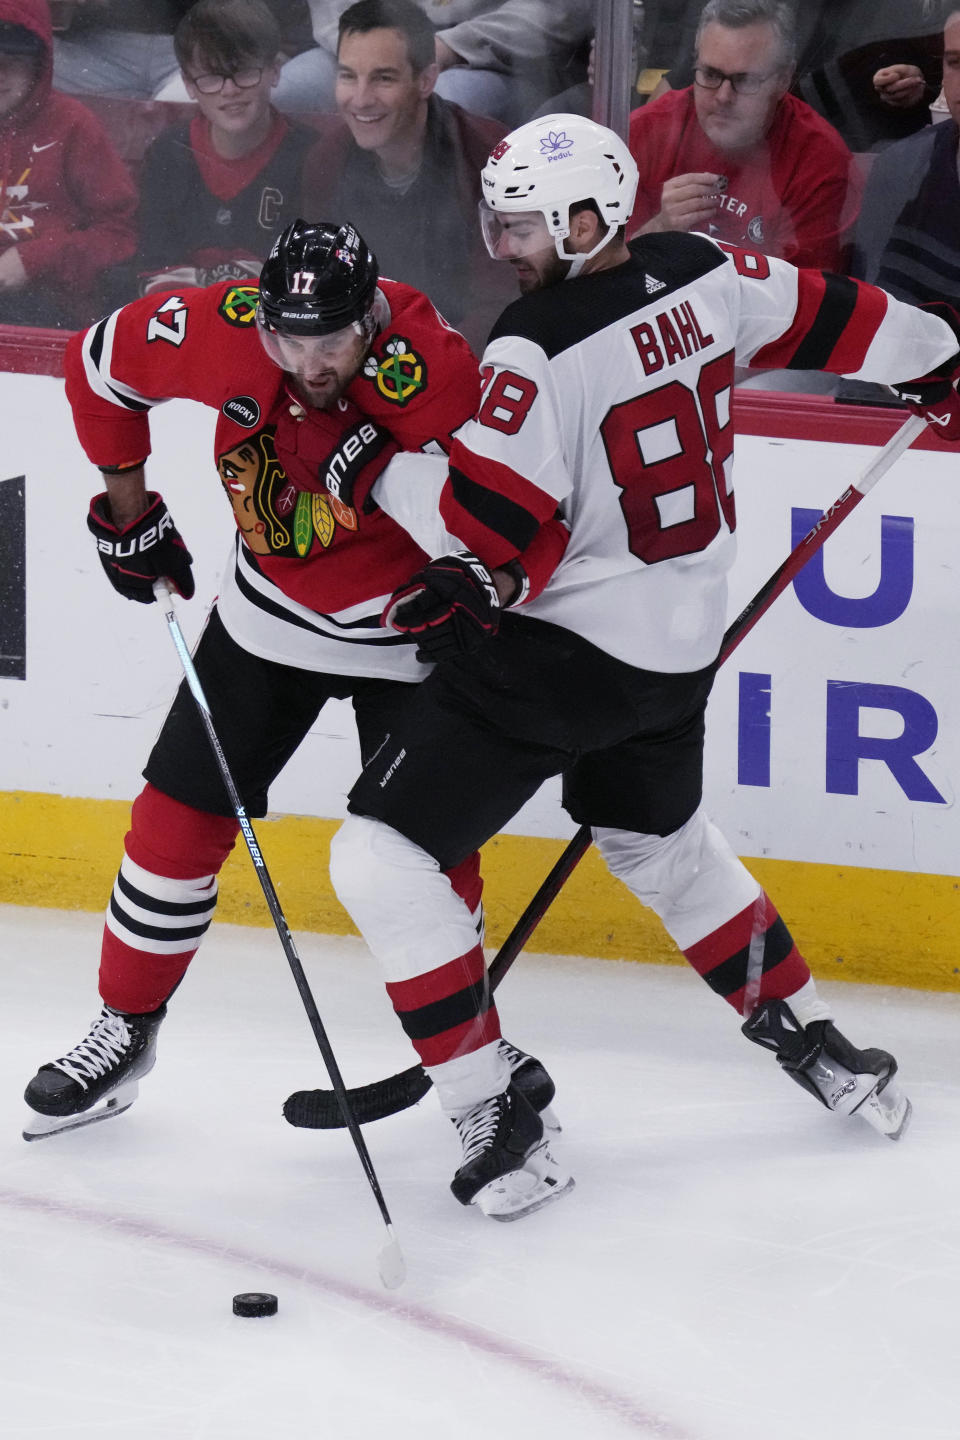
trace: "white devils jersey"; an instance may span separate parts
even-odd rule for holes
[[[675,233],[635,240],[629,263],[526,295],[509,307],[496,325],[480,366],[485,388],[478,414],[455,439],[442,509],[446,526],[492,566],[529,544],[531,529],[558,510],[571,529],[570,542],[546,589],[523,609],[527,614],[571,629],[631,666],[678,673],[708,666],[718,653],[727,614],[726,575],[735,554],[732,397],[735,364],[825,370],[863,379],[893,383],[928,374],[957,353],[957,340],[948,323],[857,282],[716,244],[699,236]]]

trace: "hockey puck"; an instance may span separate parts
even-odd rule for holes
[[[234,1315],[246,1317],[259,1317],[276,1315],[278,1308],[278,1299],[276,1295],[268,1293],[251,1292],[234,1295],[232,1305]]]

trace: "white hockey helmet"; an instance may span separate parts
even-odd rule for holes
[[[638,168],[625,142],[613,131],[581,115],[559,113],[540,118],[519,127],[496,144],[482,171],[481,223],[487,250],[495,258],[503,228],[500,216],[532,211],[541,213],[561,258],[572,263],[568,278],[578,273],[584,262],[610,241],[619,227],[626,224],[632,211],[638,183]],[[608,229],[603,237],[590,253],[572,257],[562,246],[570,231],[570,205],[592,199]]]

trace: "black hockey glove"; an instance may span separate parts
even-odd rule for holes
[[[155,492],[147,492],[148,508],[141,516],[120,530],[113,522],[110,513],[107,492],[103,492],[91,500],[87,524],[96,541],[100,560],[111,583],[126,598],[143,603],[152,603],[155,599],[153,584],[159,578],[166,578],[184,599],[191,599],[195,589],[191,566],[192,559],[160,495]]]
[[[892,386],[894,393],[905,402],[910,410],[925,420],[932,431],[944,442],[953,444],[960,441],[960,399],[952,382],[948,380],[925,380]]]
[[[933,433],[946,443],[954,444],[960,442],[960,406],[956,386],[960,373],[960,349],[941,366],[919,379],[892,386],[894,393],[907,404],[910,410],[924,419]],[[950,326],[960,345],[960,312],[947,302],[929,302],[917,307],[933,314]]]
[[[438,662],[475,651],[486,638],[495,634],[499,625],[500,603],[493,578],[481,561],[469,551],[461,551],[433,560],[393,594],[382,616],[382,624],[417,639],[417,659],[425,663]]]

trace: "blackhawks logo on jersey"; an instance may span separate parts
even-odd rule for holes
[[[252,323],[255,317],[259,294],[258,286],[244,284],[231,286],[220,302],[219,313],[229,324],[238,327],[245,327]]]
[[[427,386],[427,372],[425,360],[413,350],[409,341],[401,336],[392,336],[385,342],[382,359],[372,355],[366,361],[363,374],[373,382],[380,395],[390,403],[404,406]]]
[[[222,483],[233,508],[237,524],[249,549],[259,555],[273,554],[306,558],[317,540],[325,550],[333,541],[338,523],[351,530],[358,528],[355,512],[331,495],[309,491],[300,491],[287,475],[276,453],[273,427],[267,427],[219,456],[218,469]]]

